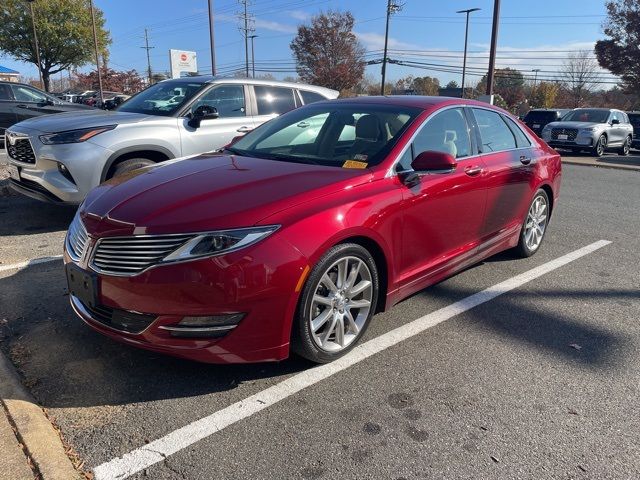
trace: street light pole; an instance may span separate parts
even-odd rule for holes
[[[211,64],[212,66],[212,75],[215,76],[216,74],[215,53],[214,40],[214,27],[213,4],[213,0],[208,0],[209,29],[210,37]]]
[[[252,72],[252,78],[255,78],[255,54],[254,43],[254,39],[258,37],[259,36],[254,34],[249,37],[251,40],[251,52]]]
[[[535,73],[534,80],[533,89],[537,88],[536,87],[537,81],[537,75],[540,70],[541,69],[532,69],[532,73],[533,72]]]
[[[27,0],[30,5],[30,10],[32,22],[34,40],[36,57],[37,63],[40,82],[40,86],[45,90],[45,86],[43,80],[41,65],[39,47],[36,29],[33,2],[36,0]]]
[[[494,0],[492,29],[491,44],[489,63],[489,66],[487,78],[486,95],[490,97],[492,95],[493,87],[495,64],[497,46],[497,42],[500,8],[500,0]]]
[[[481,8],[473,8],[465,10],[458,11],[455,13],[466,13],[465,39],[464,44],[463,68],[462,75],[462,93],[461,97],[464,98],[465,79],[466,69],[467,49],[468,39],[469,17],[470,13],[481,10]]]
[[[97,70],[99,85],[99,93],[102,106],[104,103],[102,81],[102,77],[100,68],[98,44],[96,28],[95,21],[95,14],[93,4],[93,0],[89,0],[90,7],[91,11],[92,24],[94,40],[96,61]]]
[[[384,50],[382,64],[382,72],[381,95],[385,94],[386,70],[388,43],[389,21],[391,15],[401,10],[403,4],[398,3],[396,0],[387,0],[387,5],[386,22],[385,33]]]

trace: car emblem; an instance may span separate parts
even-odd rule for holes
[[[8,139],[9,145],[15,145],[15,140],[16,142],[17,135],[10,132],[6,132],[6,138]]]
[[[95,244],[94,240],[89,237],[87,240],[84,250],[80,258],[78,263],[80,267],[85,269],[88,268],[89,263]]]

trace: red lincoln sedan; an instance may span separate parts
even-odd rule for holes
[[[561,171],[560,156],[507,112],[480,102],[448,98],[404,96],[359,98],[315,103],[290,112],[260,126],[219,153],[210,153],[144,168],[105,183],[90,192],[71,225],[65,243],[65,267],[73,310],[95,330],[130,345],[204,362],[252,362],[285,360],[291,350],[321,364],[342,356],[358,343],[375,313],[388,309],[400,300],[507,248],[528,257],[539,249],[559,195]]]

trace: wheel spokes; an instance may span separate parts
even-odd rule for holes
[[[366,280],[361,280],[358,284],[351,287],[348,291],[349,295],[352,297],[356,296],[361,293],[368,289],[372,284],[370,281]]]
[[[311,324],[312,328],[312,332],[315,333],[330,319],[333,313],[332,308],[328,308],[321,312],[318,316],[312,320]]]
[[[336,293],[338,290],[337,286],[329,276],[326,272],[321,279],[321,283],[325,285],[332,293]]]

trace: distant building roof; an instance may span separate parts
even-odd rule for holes
[[[19,72],[9,68],[0,65],[0,74],[19,74]]]

